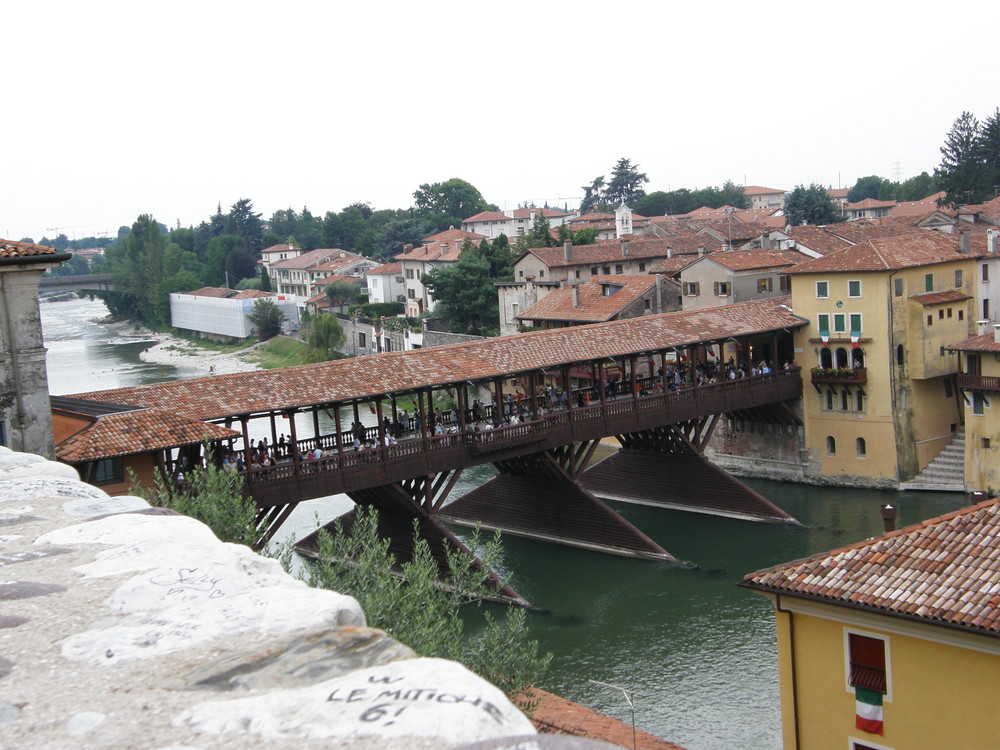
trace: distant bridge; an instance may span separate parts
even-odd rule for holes
[[[83,290],[108,291],[114,288],[111,274],[65,275],[44,274],[38,287],[40,292]]]

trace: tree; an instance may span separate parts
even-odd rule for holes
[[[585,192],[579,210],[581,215],[594,211],[604,202],[604,187],[605,179],[603,175],[595,178],[589,186],[582,186],[581,189]]]
[[[529,235],[529,247],[553,247],[556,243],[556,239],[552,236],[550,223],[543,210],[537,210],[532,225]]]
[[[501,233],[494,239],[493,243],[483,240],[479,246],[479,250],[484,256],[489,264],[489,277],[495,281],[513,281],[513,268],[516,257],[505,233]]]
[[[358,299],[359,293],[359,287],[357,283],[344,280],[340,280],[326,285],[324,289],[328,302],[331,308],[341,308],[353,303]]]
[[[222,235],[212,238],[207,244],[204,254],[204,280],[207,285],[221,287],[234,285],[241,279],[257,275],[256,263],[249,249],[245,238],[235,235]]]
[[[166,241],[158,223],[149,215],[140,215],[127,235],[108,249],[108,258],[115,286],[114,294],[101,296],[107,301],[114,299],[112,314],[125,316],[154,327],[161,327],[169,324],[169,312],[168,297],[162,290],[161,283],[165,277],[164,261]]]
[[[496,329],[499,325],[497,293],[490,275],[490,264],[476,246],[465,246],[457,262],[446,267],[435,268],[424,275],[423,283],[437,301],[437,310],[458,332],[481,333],[483,328]]]
[[[539,654],[538,643],[529,639],[523,609],[508,606],[502,621],[483,611],[483,627],[477,634],[466,633],[465,608],[477,605],[494,590],[491,581],[485,577],[472,555],[456,551],[449,554],[447,576],[442,585],[441,572],[427,543],[414,526],[412,559],[399,564],[389,549],[390,541],[379,536],[377,510],[359,507],[349,536],[337,521],[335,533],[320,532],[317,561],[311,565],[307,583],[356,597],[370,627],[380,628],[421,655],[457,660],[487,680],[493,682],[513,700],[542,679],[551,660],[551,654]],[[500,555],[499,533],[484,545],[477,529],[468,547],[483,551],[480,556],[487,567],[495,569]]]
[[[226,218],[226,233],[244,238],[249,248],[255,252],[259,252],[263,247],[262,241],[263,235],[263,224],[261,220],[261,214],[253,212],[253,205],[250,199],[241,198],[231,208],[230,212]]]
[[[867,199],[890,200],[895,192],[895,184],[884,178],[874,175],[859,178],[848,193],[847,198],[848,202],[855,203]]]
[[[319,314],[311,323],[311,330],[308,345],[316,361],[327,361],[337,358],[339,351],[346,339],[343,329],[336,317],[331,314]]]
[[[942,159],[936,173],[941,189],[947,192],[949,201],[953,204],[966,203],[978,203],[991,196],[988,187],[989,178],[983,157],[982,136],[981,126],[976,118],[966,110],[954,122],[941,149]]]
[[[135,475],[130,476],[132,494],[144,498],[153,506],[166,507],[205,523],[221,541],[254,546],[259,538],[255,526],[256,508],[253,502],[243,496],[243,477],[235,472],[226,471],[215,465],[210,450],[206,447],[206,466],[187,471],[185,478],[186,488],[178,489],[157,469],[154,475],[154,485],[150,488],[139,487]]]
[[[784,210],[789,222],[793,227],[802,224],[822,225],[839,222],[843,220],[824,186],[814,183],[806,187],[798,184],[787,196]]]
[[[1000,194],[1000,107],[982,123],[980,134],[980,154],[985,168],[986,198],[991,199],[996,195]]]
[[[596,244],[598,235],[595,227],[585,227],[577,231],[573,236],[573,245],[585,245]]]
[[[282,325],[286,317],[271,298],[258,298],[254,303],[253,309],[248,315],[249,322],[254,326],[258,340],[264,341],[281,333]]]
[[[422,184],[413,194],[416,215],[424,218],[431,223],[436,231],[442,231],[451,226],[459,226],[464,219],[491,208],[478,189],[466,181],[458,178],[453,178],[442,183]]]
[[[642,186],[650,181],[646,174],[638,172],[638,165],[632,165],[629,159],[623,158],[619,159],[613,170],[611,179],[603,193],[604,202],[612,206],[623,205],[629,205],[645,194]]]
[[[272,289],[268,267],[261,264],[260,273],[260,291],[270,292]]]
[[[914,201],[923,199],[939,191],[939,189],[936,178],[925,171],[919,175],[910,178],[899,185],[896,195],[897,200],[904,201]]]

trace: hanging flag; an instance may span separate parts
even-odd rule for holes
[[[852,331],[851,336],[852,348],[856,349],[860,347],[860,331]]]
[[[829,343],[829,339],[830,337],[828,332],[821,332],[820,336],[824,347],[828,347]]]
[[[869,733],[883,735],[883,694],[879,691],[870,690],[856,685],[856,728]]]

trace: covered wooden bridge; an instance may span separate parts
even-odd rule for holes
[[[660,482],[663,505],[769,521],[794,522],[788,515],[701,457],[715,425],[724,414],[761,422],[799,423],[789,403],[801,397],[802,382],[792,354],[791,330],[806,323],[792,314],[785,297],[684,313],[671,313],[596,325],[540,331],[437,348],[383,354],[276,370],[228,375],[79,394],[73,398],[168,410],[188,418],[232,427],[243,439],[228,442],[240,460],[247,488],[258,506],[262,538],[270,538],[300,501],[344,492],[359,504],[378,507],[386,534],[409,535],[416,518],[424,536],[443,549],[462,544],[440,524],[441,518],[613,553],[671,560],[671,555],[595,497],[611,481],[617,499],[628,499],[634,485],[636,499],[655,504]],[[446,506],[447,497],[463,467],[491,462],[500,474],[481,488]],[[248,424],[262,418],[270,426],[270,460],[261,461]],[[600,439],[614,436],[623,447],[617,456],[586,471]],[[676,472],[700,475],[698,493],[686,497],[668,489],[686,484]],[[302,435],[294,416],[305,413],[312,417],[312,435]],[[292,434],[275,456],[279,428]],[[321,414],[328,414],[334,429],[321,430]],[[178,455],[163,455],[165,465],[178,460]]]

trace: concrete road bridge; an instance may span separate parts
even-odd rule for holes
[[[73,398],[161,409],[243,431],[243,439],[227,446],[243,459],[246,490],[256,503],[262,542],[270,538],[299,503],[339,492],[379,510],[381,529],[401,559],[408,558],[414,519],[443,566],[447,550],[465,547],[441,522],[445,520],[622,555],[673,561],[671,554],[607,506],[598,496],[762,521],[796,523],[793,518],[703,458],[704,447],[724,415],[763,423],[800,424],[793,404],[802,394],[801,372],[794,364],[791,331],[807,322],[793,315],[784,297],[689,312],[670,313],[602,324],[540,331],[428,349],[389,353],[276,370],[244,373],[77,394]],[[275,462],[262,466],[249,432],[250,421],[268,419],[272,457],[280,429],[292,434]],[[445,503],[463,468],[488,463],[497,468],[496,478],[454,502]],[[621,447],[615,455],[589,468],[599,442],[613,437]],[[202,458],[175,452],[161,457],[165,470]],[[313,434],[298,434],[294,417],[304,412],[312,416]],[[375,426],[360,426],[364,412],[375,414]],[[334,430],[321,431],[320,414],[333,421]],[[501,595],[518,601],[517,593],[505,588]],[[769,363],[768,371],[753,374],[761,362]],[[314,537],[301,543],[307,551],[315,546]],[[349,534],[352,518],[349,513],[342,526]],[[355,417],[349,426],[341,413]]]

